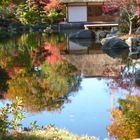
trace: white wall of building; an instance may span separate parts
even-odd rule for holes
[[[73,5],[72,7],[68,7],[68,21],[71,22],[82,22],[87,21],[87,7],[85,6],[76,6],[74,7]]]

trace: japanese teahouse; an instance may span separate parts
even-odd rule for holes
[[[104,14],[106,13],[102,12],[106,10],[102,8],[104,8],[104,4],[106,0],[59,0],[61,4],[62,3],[66,5],[66,21],[69,22],[97,22],[101,21],[106,22],[114,22],[116,21],[118,16],[117,16],[116,12],[115,15],[112,11],[110,14]]]

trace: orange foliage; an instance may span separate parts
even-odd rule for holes
[[[8,76],[11,77],[16,73],[20,72],[22,68],[20,67],[13,67],[12,69],[8,71]]]
[[[139,108],[140,98],[133,96],[127,96],[126,99],[121,100],[119,101],[120,109],[114,109],[111,111],[112,117],[111,122],[112,120],[112,124],[108,127],[107,128],[108,131],[110,136],[111,137],[115,138],[117,140],[131,140],[137,138],[139,138],[140,136],[139,129],[140,131],[140,118],[139,114],[140,112]]]
[[[58,0],[50,0],[50,1],[44,8],[46,12],[47,10],[47,12],[51,9],[57,7],[58,7],[59,3],[58,4]]]
[[[47,60],[49,64],[55,64],[62,61],[63,59],[61,55],[60,54],[60,48],[56,47],[55,46],[50,44],[51,43],[46,42],[44,47],[51,55],[48,56],[44,59]]]
[[[44,10],[47,12],[49,12],[49,10],[51,10],[53,8],[63,9],[61,8],[64,6],[60,5],[59,4],[58,0],[40,0],[40,4],[44,6]]]
[[[127,125],[123,125],[123,123],[118,121],[114,121],[112,125],[107,128],[109,132],[110,137],[115,137],[116,136],[117,139],[115,140],[124,140],[129,137],[129,138],[133,138],[135,137],[131,134],[133,133],[129,133],[132,132],[130,127],[127,127]],[[115,136],[114,135],[115,133]]]

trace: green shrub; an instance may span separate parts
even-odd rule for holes
[[[27,24],[34,25],[46,24],[48,20],[47,19],[47,15],[44,11],[40,11],[40,15],[38,15],[38,13],[33,9],[28,6],[28,4],[23,4],[19,5],[16,11],[16,17],[22,24],[27,25]]]
[[[53,23],[57,23],[62,20],[64,19],[65,15],[65,10],[60,10],[56,8],[54,8],[50,10],[48,14],[48,18],[50,23],[52,24]]]
[[[22,100],[18,98],[17,97],[15,102],[11,104],[7,104],[5,107],[1,108],[0,113],[0,138],[7,134],[8,133],[10,129],[14,131],[17,131],[19,126],[21,126],[20,122],[24,117],[23,111]],[[10,115],[10,119],[9,117]]]

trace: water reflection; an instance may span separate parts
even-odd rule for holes
[[[84,47],[89,48],[87,47],[92,47],[95,41],[91,39],[71,39],[73,40],[69,40],[69,44],[71,48],[72,46],[74,49],[74,43],[76,47],[76,45],[79,46],[80,48]],[[73,43],[73,44],[72,45],[72,43]]]
[[[110,138],[114,138],[116,140],[130,140],[138,138],[140,138],[140,96],[139,77],[139,69],[140,63],[136,62],[132,60],[131,59],[131,63],[129,59],[128,64],[130,65],[124,65],[126,66],[122,67],[120,73],[118,74],[118,78],[114,79],[110,79],[110,81],[108,81],[108,85],[110,89],[111,96],[112,96],[111,115],[112,115],[111,120],[111,126],[110,124],[107,128]],[[125,90],[125,94],[117,99],[116,100],[117,93],[118,95],[118,90]]]
[[[114,113],[112,116],[114,122],[109,126],[110,122],[109,123],[110,115],[108,109],[113,111],[123,119],[126,112],[122,110],[127,109],[126,105],[122,107],[123,102],[127,102],[129,94],[133,101],[133,98],[137,100],[136,105],[140,104],[139,103],[140,88],[135,84],[136,72],[139,68],[139,61],[130,59],[128,56],[128,51],[115,54],[111,52],[106,54],[102,51],[99,43],[96,43],[91,40],[69,40],[64,35],[32,33],[30,34],[25,34],[19,37],[0,43],[0,94],[3,99],[15,100],[16,96],[21,97],[23,100],[24,105],[27,111],[31,113],[38,113],[34,117],[38,120],[41,116],[43,122],[38,122],[42,125],[46,125],[44,119],[49,116],[47,119],[48,123],[54,123],[59,127],[65,127],[77,134],[86,134],[98,136],[102,138],[107,137],[106,127],[108,126],[108,131],[111,136],[120,139],[119,133],[116,128],[122,125],[120,133],[124,128],[121,122],[116,122],[118,116],[114,118]],[[61,112],[61,114],[50,114],[50,112]],[[138,122],[136,130],[137,132],[140,125]],[[41,115],[37,112],[43,112],[44,116]],[[119,107],[117,102],[119,98]],[[134,114],[135,108],[132,108]],[[138,136],[136,132],[134,136]],[[129,122],[133,125],[132,121]],[[138,118],[137,114],[135,118]]]
[[[1,60],[0,64],[5,71],[7,71],[7,76],[11,79],[4,82],[0,85],[3,86],[3,84],[8,85],[8,91],[2,96],[7,99],[14,100],[17,96],[22,98],[26,109],[31,112],[36,112],[45,110],[47,108],[48,111],[61,110],[63,106],[63,104],[70,101],[68,98],[70,92],[75,91],[79,89],[81,79],[80,76],[74,76],[70,73],[78,73],[76,68],[70,64],[65,61],[60,55],[60,51],[64,46],[64,40],[63,36],[55,36],[55,35],[48,39],[45,38],[48,37],[42,34],[38,35],[33,34],[27,35],[26,34],[15,40],[13,44],[10,42],[4,44],[1,48]]]
[[[87,54],[91,54],[95,53],[94,54],[98,52],[98,51],[101,52],[100,47],[102,46],[98,43],[95,43],[95,41],[90,39],[72,39],[72,40],[68,38],[67,39],[67,48],[65,50],[61,51],[61,53],[66,54],[82,54],[80,55]]]
[[[103,51],[111,57],[114,58],[122,58],[120,59],[124,60],[128,58],[129,50],[127,49],[111,49],[107,50],[105,50]]]

